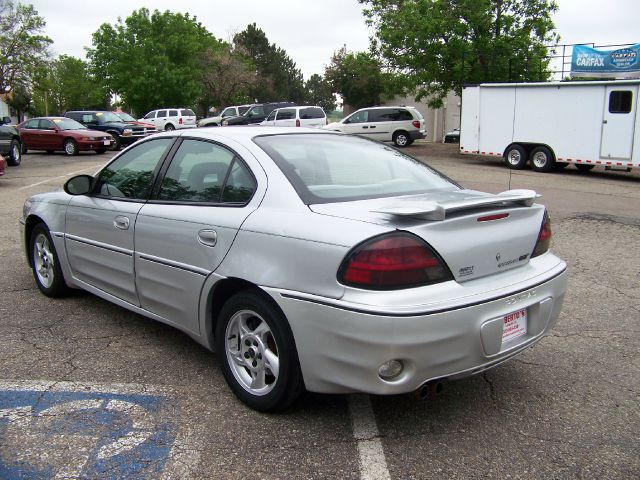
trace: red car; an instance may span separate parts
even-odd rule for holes
[[[7,162],[1,154],[0,156],[0,176],[2,176],[6,173],[5,172],[7,166]]]
[[[44,150],[50,153],[60,150],[71,156],[77,155],[79,151],[93,150],[97,153],[102,154],[111,146],[113,139],[109,134],[94,130],[90,130],[74,120],[63,117],[40,117],[27,120],[18,126],[22,138],[23,148],[23,153],[30,149],[35,150]]]

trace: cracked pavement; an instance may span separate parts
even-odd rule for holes
[[[498,159],[456,155],[457,146],[417,143],[406,149],[468,188],[497,192],[513,188],[533,188],[544,196],[539,200],[549,208],[554,235],[552,249],[569,264],[569,285],[562,314],[551,334],[516,358],[470,379],[449,383],[437,398],[418,402],[412,395],[370,398],[391,478],[633,478],[640,472],[640,348],[640,173],[609,173],[598,168],[584,175],[571,168],[552,174],[507,170]],[[173,463],[162,472],[163,478],[360,478],[357,449],[346,396],[306,394],[290,413],[279,415],[258,414],[242,406],[226,387],[217,358],[175,329],[136,315],[82,291],[57,301],[39,294],[22,253],[17,222],[25,197],[61,186],[67,173],[85,169],[90,173],[110,158],[110,154],[77,156],[27,154],[19,168],[9,168],[0,181],[0,199],[4,208],[0,221],[0,249],[3,286],[0,303],[0,380],[19,382],[47,382],[34,401],[37,409],[46,404],[48,396],[76,384],[81,392],[102,392],[100,385],[138,385],[140,395],[160,396],[163,400],[154,417],[155,424],[169,423],[183,432],[184,442],[173,442]],[[41,446],[30,436],[23,456],[56,463],[78,454],[55,442]],[[12,452],[24,431],[0,425],[0,458]],[[143,467],[159,478],[154,460]]]

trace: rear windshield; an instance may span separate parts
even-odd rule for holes
[[[321,108],[317,107],[309,107],[300,109],[299,116],[300,114],[300,119],[308,119],[325,118],[325,113]]]
[[[183,116],[195,116],[195,113],[190,109],[183,109],[181,110],[180,111],[180,115]]]
[[[271,157],[289,180],[305,204],[327,203],[416,194],[439,190],[456,190],[460,188],[451,180],[417,160],[381,143],[359,137],[335,134],[288,134],[284,135],[267,135],[254,138],[255,142]]]

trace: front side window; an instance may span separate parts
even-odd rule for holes
[[[632,112],[632,91],[611,91],[609,98],[609,112],[616,114],[626,114]]]
[[[362,110],[364,111],[360,111],[353,114],[344,121],[345,124],[362,123],[364,123],[368,121],[369,117],[369,111],[367,110]]]
[[[277,116],[277,120],[286,120],[295,119],[296,117],[296,110],[294,109],[279,109],[278,112]]]
[[[157,118],[162,118],[167,117],[167,111],[165,110],[159,110],[157,113]]]
[[[221,113],[221,117],[225,118],[231,116],[235,116],[235,111],[233,107],[228,107]]]
[[[268,121],[274,121],[278,110],[273,110],[266,119]]]
[[[144,119],[151,119],[155,118],[156,114],[156,111],[151,111],[153,112],[150,112],[146,115],[145,115]]]
[[[166,201],[203,203],[218,203],[222,202],[243,203],[249,200],[255,189],[252,178],[242,163],[238,160],[233,152],[221,146],[212,143],[190,139],[183,141],[172,160],[163,180],[157,198]]]
[[[133,147],[125,152],[101,171],[97,179],[96,194],[100,196],[137,200],[145,200],[148,196],[152,184],[154,173],[158,165],[173,142],[173,138],[163,138],[155,140],[147,141]]]
[[[459,188],[454,182],[419,161],[383,144],[358,137],[326,134],[290,134],[286,135],[265,135],[253,139],[274,161],[289,180],[302,200],[307,204],[336,202],[427,193],[431,191],[455,190]]]
[[[39,120],[37,119],[33,119],[28,121],[24,124],[23,128],[28,129],[38,129],[39,127]]]

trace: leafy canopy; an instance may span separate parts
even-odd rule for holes
[[[558,8],[553,0],[358,0],[367,6],[364,11],[370,25],[376,30],[371,46],[387,61],[389,68],[403,75],[407,86],[416,89],[418,99],[428,97],[432,106],[439,106],[450,89],[460,93],[463,83],[472,82],[547,80],[550,75],[548,53],[544,45],[557,41],[551,14]]]
[[[186,107],[194,105],[202,95],[201,60],[207,50],[220,48],[221,44],[196,18],[186,14],[154,11],[152,15],[147,8],[140,8],[123,21],[119,19],[117,25],[103,24],[93,35],[93,48],[87,50],[96,74],[101,75],[111,92],[121,96],[124,105],[131,108],[139,115],[159,107]]]
[[[383,72],[381,63],[375,56],[367,52],[348,52],[344,46],[333,55],[330,63],[325,70],[325,77],[331,86],[333,91],[343,97],[344,103],[356,109],[368,106],[379,104],[388,88],[391,79],[389,74]]]
[[[32,79],[35,72],[48,57],[48,46],[53,41],[41,33],[46,25],[43,18],[39,16],[32,5],[15,4],[12,0],[0,0],[0,93],[10,92],[20,86],[23,90],[31,85]]]

